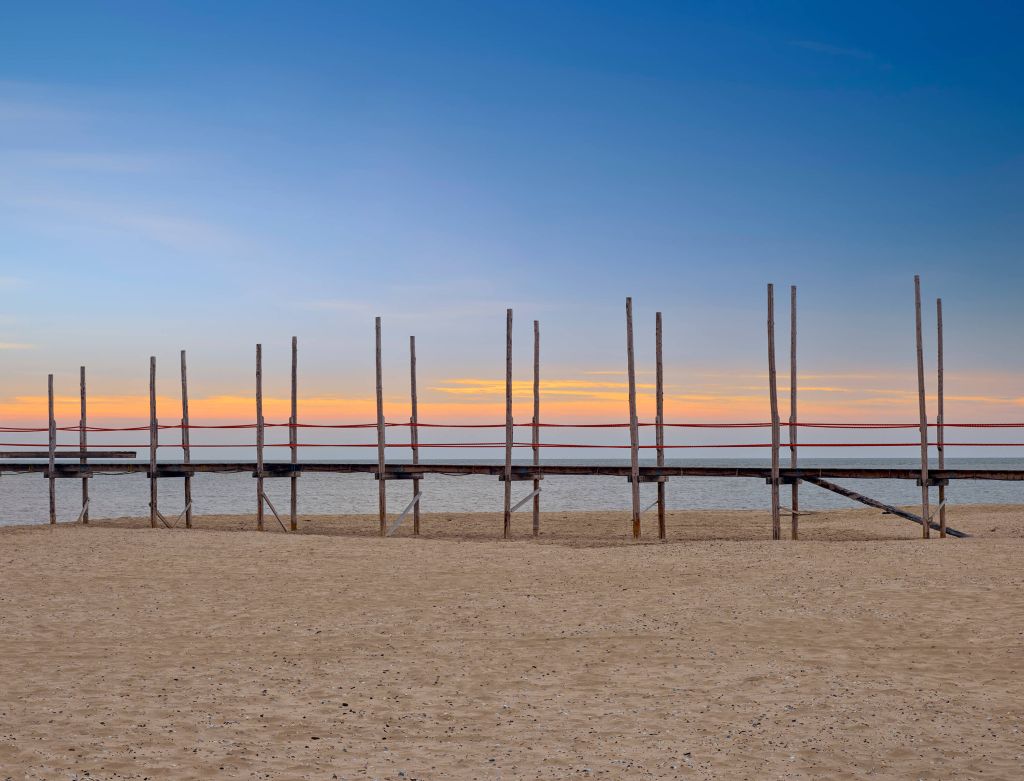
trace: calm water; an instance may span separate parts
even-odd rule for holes
[[[769,489],[763,480],[752,478],[672,478],[667,485],[668,508],[766,509],[769,504]],[[371,475],[310,475],[299,479],[299,509],[301,514],[377,513],[377,484]],[[542,484],[542,510],[630,510],[630,487],[622,477],[546,477]],[[495,476],[430,476],[423,480],[423,512],[501,511],[504,488]],[[93,518],[148,514],[149,482],[142,474],[97,476],[90,481],[90,513]],[[196,514],[243,513],[254,507],[254,481],[250,473],[238,474],[200,474],[193,479],[193,504]],[[47,481],[40,475],[3,475],[0,479],[0,524],[45,522],[48,516]],[[948,490],[949,503],[1024,503],[1024,482],[955,481]],[[913,504],[920,501],[919,489],[913,481],[879,480],[838,480],[842,484],[891,504]],[[57,481],[58,520],[75,520],[80,510],[80,481],[67,479]],[[801,505],[808,510],[861,506],[809,484],[801,492]],[[808,459],[805,466],[917,467],[915,461],[906,459]],[[160,481],[160,509],[171,518],[183,509],[183,480],[167,478]],[[950,468],[1024,468],[1024,459],[946,459]],[[762,459],[668,460],[668,465],[768,466]],[[268,494],[280,513],[288,508],[289,482],[286,478],[266,480]],[[412,494],[410,482],[389,482],[390,510],[400,512]],[[641,485],[644,506],[655,500],[655,484]],[[515,483],[513,501],[529,493],[529,483]],[[593,461],[571,463],[615,464],[621,461]],[[784,488],[784,505],[789,491]]]

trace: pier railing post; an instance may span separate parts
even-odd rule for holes
[[[641,535],[639,469],[639,442],[636,397],[632,301],[631,297],[626,298],[627,364],[627,375],[629,414],[631,463],[630,469],[632,512],[632,533],[633,539],[639,539]]]
[[[158,437],[158,426],[156,400],[156,356],[150,356],[150,378],[149,382],[150,410],[150,428],[149,432],[150,456],[149,464],[150,468],[150,522],[151,528],[157,528],[158,506],[157,461]]]
[[[87,463],[87,406],[86,373],[85,366],[80,366],[80,412],[79,443],[81,452],[80,463],[84,467]],[[89,522],[89,477],[82,477],[82,501],[81,520],[86,526]]]
[[[938,467],[941,471],[945,468],[944,413],[944,358],[942,298],[937,298],[936,303],[937,327],[937,414],[936,439],[937,445]],[[939,514],[939,528],[940,538],[946,538],[946,488],[944,479],[938,486]]]
[[[377,437],[378,465],[377,463],[378,495],[379,532],[381,537],[386,536],[387,518],[385,435],[385,423],[383,403],[382,370],[382,342],[381,319],[378,315],[375,319],[375,351],[376,387]]]
[[[257,480],[257,527],[258,531],[264,531],[264,503],[263,499],[264,487],[264,425],[262,387],[262,349],[261,344],[256,344],[256,452],[257,460],[256,464]]]
[[[929,523],[930,512],[929,501],[929,464],[928,423],[926,406],[922,324],[920,276],[916,274],[914,278],[915,296],[916,354],[917,362],[919,417],[921,460],[920,476],[922,503],[922,538],[929,538],[930,534]]]
[[[410,440],[412,460],[413,465],[419,464],[418,420],[417,373],[415,335],[410,335]],[[412,479],[412,491],[414,503],[412,511],[413,515],[413,536],[420,536],[420,503],[414,499],[420,494],[420,480],[417,476]]]
[[[48,378],[48,478],[49,500],[49,522],[52,525],[56,523],[55,472],[56,430],[54,410],[54,400],[53,375],[49,373]]]
[[[297,394],[297,337],[293,336],[291,342],[291,402],[289,432],[290,462],[294,468],[297,464],[298,447]],[[297,531],[297,474],[293,471],[290,477],[290,501],[289,514],[291,531]]]
[[[183,454],[183,463],[188,466],[191,462],[190,455],[190,447],[189,410],[187,380],[186,350],[180,350],[182,420],[181,418],[181,443]],[[192,495],[192,474],[187,470],[184,478],[185,524],[186,528],[192,528],[193,522]]]
[[[540,415],[540,338],[539,321],[534,320],[533,385],[533,412],[532,435],[532,445],[533,467],[538,467],[540,463],[540,439],[539,435]],[[539,536],[540,524],[540,480],[536,473],[533,480],[532,533],[534,537]]]
[[[768,316],[767,320],[768,340],[769,387],[771,415],[771,465],[772,539],[777,541],[781,538],[779,458],[780,460],[780,421],[778,407],[778,397],[776,363],[775,340],[774,289],[770,282],[767,287],[767,298]]]
[[[665,464],[664,407],[664,389],[662,323],[662,314],[659,310],[656,314],[656,414],[656,431],[657,465],[662,468]],[[666,526],[666,478],[659,477],[656,484],[657,491],[658,535],[660,540],[665,540],[667,535]]]
[[[514,427],[513,422],[512,395],[512,343],[513,311],[510,307],[506,313],[506,372],[505,395],[505,442],[504,489],[503,539],[509,539],[511,535],[511,469]]]
[[[798,420],[797,409],[798,387],[797,360],[797,286],[791,286],[791,324],[790,357],[790,403],[789,434],[790,466],[795,469],[798,465]],[[799,540],[799,480],[794,478],[791,484],[791,539]]]

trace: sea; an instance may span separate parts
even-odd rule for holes
[[[762,478],[670,478],[665,492],[668,509],[769,509],[771,491]],[[377,513],[377,485],[371,474],[306,474],[299,478],[298,506],[300,515]],[[630,483],[622,477],[548,476],[542,482],[541,511],[598,510],[631,510]],[[458,476],[428,475],[421,483],[423,512],[501,512],[503,505],[503,485],[496,477],[477,475]],[[141,474],[101,474],[90,480],[90,515],[92,519],[148,515],[149,480]],[[255,510],[255,485],[251,473],[197,474],[192,481],[194,514],[244,514]],[[46,523],[48,519],[48,484],[42,475],[4,473],[0,462],[0,525]],[[955,480],[947,489],[948,504],[1024,504],[1024,482]],[[889,504],[912,505],[920,503],[920,490],[912,480],[838,480],[834,481]],[[56,481],[58,521],[76,521],[81,509],[81,482],[75,478]],[[876,458],[870,459],[802,459],[801,466],[916,468],[920,462],[911,459]],[[801,509],[830,509],[862,506],[813,485],[804,485],[800,493]],[[184,508],[182,478],[166,478],[159,481],[159,509],[170,519]],[[1024,458],[946,458],[947,468],[1024,469]],[[767,459],[666,459],[667,466],[769,466]],[[289,505],[289,479],[267,479],[265,492],[283,517]],[[388,482],[390,511],[400,513],[411,497],[412,485],[406,481]],[[552,460],[547,463],[611,465],[629,463],[618,460]],[[641,484],[643,507],[656,500],[655,484]],[[528,482],[514,484],[513,503],[528,494],[533,486]],[[783,488],[782,504],[788,506],[789,489]],[[521,511],[528,512],[532,503],[525,503]]]

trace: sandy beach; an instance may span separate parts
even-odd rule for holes
[[[500,515],[425,516],[423,538],[377,539],[374,518],[303,518],[300,534],[229,531],[254,527],[251,517],[199,518],[196,530],[151,530],[139,519],[0,530],[3,589],[0,595],[0,779],[419,778],[1018,779],[1024,771],[1024,507],[952,507],[949,523],[975,535],[971,540],[919,540],[915,525],[867,509],[806,516],[800,543],[767,541],[767,512],[672,512],[667,543],[657,544],[649,521],[641,545],[628,542],[628,521],[621,513],[545,514],[541,539],[530,540],[528,514],[516,518],[516,541],[500,541]]]

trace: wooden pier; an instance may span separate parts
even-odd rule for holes
[[[422,423],[418,418],[415,337],[409,337],[410,417],[407,423],[388,422],[384,414],[382,320],[375,318],[376,421],[365,424],[299,424],[298,418],[298,342],[291,339],[291,409],[287,423],[267,423],[263,417],[263,346],[256,345],[255,388],[255,445],[195,445],[188,434],[192,428],[219,428],[189,423],[189,402],[185,351],[181,351],[181,424],[159,425],[156,406],[156,357],[149,360],[149,427],[104,428],[87,425],[85,367],[80,368],[81,416],[76,427],[58,427],[54,415],[53,374],[48,377],[48,419],[46,427],[0,427],[5,431],[46,433],[48,444],[0,443],[25,449],[0,451],[0,473],[40,473],[49,481],[50,523],[56,523],[55,479],[81,479],[83,501],[79,521],[89,523],[89,479],[100,474],[145,474],[150,482],[150,526],[171,526],[158,508],[158,480],[184,478],[184,526],[192,527],[192,476],[201,473],[250,473],[255,480],[256,528],[263,530],[267,508],[285,532],[297,530],[298,476],[311,473],[370,474],[377,479],[380,536],[387,536],[412,512],[414,534],[418,534],[421,480],[428,475],[475,475],[496,477],[504,483],[503,537],[511,536],[511,514],[532,500],[533,536],[540,534],[541,480],[550,476],[623,478],[630,484],[632,537],[641,536],[640,516],[652,507],[640,507],[640,483],[657,483],[658,538],[665,540],[666,480],[691,477],[760,479],[770,485],[771,539],[782,539],[782,512],[790,514],[790,540],[799,539],[799,484],[806,483],[919,524],[924,539],[935,529],[941,536],[968,537],[946,525],[946,487],[955,480],[1024,481],[1024,469],[947,469],[945,429],[950,426],[1020,427],[1024,424],[947,424],[944,409],[942,303],[937,301],[937,417],[932,423],[927,416],[920,278],[914,277],[914,290],[918,417],[914,424],[835,424],[800,422],[797,418],[797,288],[791,286],[788,442],[783,443],[776,365],[774,285],[767,285],[768,387],[770,422],[747,424],[693,424],[667,421],[664,414],[663,313],[655,316],[655,418],[653,423],[638,420],[633,305],[627,297],[625,311],[628,424],[541,424],[540,359],[540,323],[533,320],[533,414],[529,423],[516,423],[513,414],[513,310],[506,310],[504,422],[482,427],[504,428],[504,441],[488,443],[423,443],[421,432],[447,425]],[[822,428],[917,428],[920,441],[906,444],[920,449],[920,465],[915,468],[798,466],[798,428],[806,426]],[[771,429],[771,445],[709,445],[705,447],[771,447],[770,466],[673,466],[665,463],[666,449],[705,445],[668,445],[665,440],[666,428],[697,426],[704,428],[740,426]],[[320,445],[299,442],[299,429],[305,427],[376,429],[376,461],[302,462],[299,448]],[[838,479],[914,480],[922,492],[920,513],[897,508],[830,481]],[[542,442],[541,432],[549,427],[586,427],[590,426],[629,427],[629,445],[588,445]],[[545,463],[540,455],[543,447],[613,447],[629,449],[629,461],[618,465]],[[503,447],[504,461],[495,463],[422,461],[422,448],[437,447]],[[88,431],[147,431],[148,461],[135,460],[136,450],[101,450],[87,441]],[[255,461],[197,461],[192,456],[193,447],[255,447]],[[287,525],[264,492],[265,479],[289,478],[290,496]],[[287,426],[289,461],[265,459],[267,426]],[[394,480],[411,480],[412,500],[394,519],[389,513],[387,484]],[[387,432],[392,425],[409,427],[409,442],[387,442]],[[412,462],[388,462],[388,448],[411,450]],[[78,432],[78,446],[57,443],[57,430]],[[655,445],[640,445],[640,427],[655,426]],[[182,460],[158,459],[158,448],[181,449]],[[515,484],[531,484],[533,491],[513,505]],[[160,430],[181,429],[180,442],[160,441]],[[656,464],[641,464],[640,449],[653,448]],[[514,448],[530,448],[530,463],[516,462]],[[791,508],[781,506],[781,486],[791,485]],[[928,488],[939,487],[939,506],[932,513]],[[515,441],[516,428],[530,427],[530,442]],[[932,447],[936,448],[939,468],[932,468],[928,457]],[[781,466],[781,449],[789,448],[789,467]],[[929,443],[929,432],[935,429],[937,442]],[[814,446],[803,440],[799,447]]]

